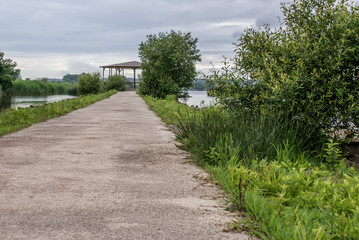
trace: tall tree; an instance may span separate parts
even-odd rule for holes
[[[12,81],[16,79],[20,75],[20,71],[19,69],[15,69],[17,65],[18,64],[11,59],[5,59],[4,57],[4,53],[2,52],[0,52],[0,84],[3,90],[6,90],[12,86]]]
[[[198,40],[196,38],[192,38],[191,33],[176,32],[172,30],[170,33],[160,33],[157,35],[147,35],[147,41],[140,44],[139,50],[139,54],[142,62],[141,66],[142,70],[142,77],[140,83],[140,90],[141,94],[155,96],[153,97],[164,98],[168,95],[173,94],[180,98],[189,96],[187,92],[193,85],[196,74],[195,63],[201,60],[199,52],[196,45]]]

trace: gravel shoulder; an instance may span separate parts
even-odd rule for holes
[[[246,234],[225,232],[226,224],[233,218],[220,206],[218,190],[210,184],[199,180],[206,174],[187,159],[186,153],[176,147],[173,134],[147,106],[145,102],[134,92],[122,92],[94,104],[61,117],[37,124],[17,132],[0,137],[0,239],[181,239],[250,239]]]

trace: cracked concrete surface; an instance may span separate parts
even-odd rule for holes
[[[0,239],[166,239],[248,239],[248,235],[223,231],[231,218],[216,199],[218,195],[216,188],[203,183],[193,176],[205,174],[199,168],[189,163],[185,153],[175,146],[174,136],[155,114],[149,110],[144,101],[133,92],[121,92],[107,99],[61,117],[37,124],[18,132],[0,137]]]

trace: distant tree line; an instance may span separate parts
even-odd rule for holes
[[[63,82],[71,83],[76,84],[78,83],[78,78],[86,73],[81,73],[83,74],[67,74],[63,76]]]
[[[205,79],[196,79],[195,81],[194,79],[194,84],[192,88],[189,90],[196,91],[206,91],[210,88],[209,87]]]

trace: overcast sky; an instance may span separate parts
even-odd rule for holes
[[[201,50],[202,62],[197,65],[197,70],[205,71],[211,67],[210,61],[219,67],[223,56],[233,57],[233,44],[245,27],[265,23],[277,24],[277,15],[280,15],[280,0],[126,0],[0,0],[0,51],[4,52],[6,58],[10,58],[17,62],[23,78],[29,77],[33,79],[40,77],[61,78],[68,73],[96,72],[100,71],[99,66],[116,63],[138,60],[138,47],[141,42],[146,40],[146,35],[173,30],[192,33],[199,41],[197,47]]]

